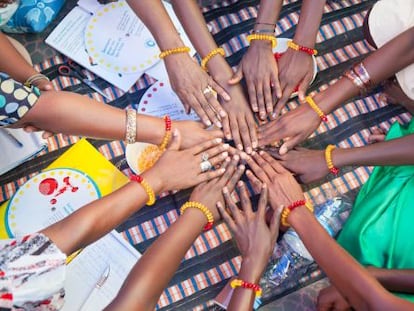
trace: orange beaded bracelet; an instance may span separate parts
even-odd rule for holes
[[[292,203],[292,204],[287,207],[284,208],[281,215],[281,224],[284,226],[288,227],[290,226],[288,222],[287,223],[287,218],[291,212],[295,209],[300,206],[306,206],[306,207],[312,214],[314,209],[312,204],[311,203],[306,201],[307,200],[299,200]]]
[[[186,53],[190,52],[190,48],[186,46],[182,47],[181,47],[170,49],[165,50],[160,53],[159,56],[160,59],[163,59],[168,56],[173,54]]]
[[[275,36],[274,35],[266,34],[260,34],[254,33],[247,36],[247,39],[249,43],[253,40],[266,40],[271,42],[272,46],[272,48],[275,48],[277,44],[277,40]]]
[[[134,181],[140,184],[141,184],[145,191],[148,196],[148,200],[146,204],[146,205],[150,206],[154,204],[156,200],[155,194],[152,188],[151,187],[145,180],[142,176],[138,175],[132,175],[130,178],[131,181]]]
[[[214,217],[212,213],[206,206],[201,203],[192,201],[189,201],[182,205],[180,209],[180,213],[182,216],[186,209],[191,208],[195,208],[199,210],[204,214],[207,219],[207,223],[204,227],[204,231],[210,230],[213,226],[214,221]]]
[[[318,115],[322,121],[327,122],[327,118],[323,111],[321,110],[315,102],[312,97],[308,96],[305,99],[306,101],[309,105]]]
[[[335,175],[338,175],[339,171],[339,168],[335,167],[332,160],[332,151],[337,147],[333,145],[328,145],[325,150],[325,158],[327,166],[330,172]]]
[[[225,55],[225,50],[222,48],[215,48],[209,53],[201,60],[201,66],[203,70],[207,71],[207,65],[210,60],[216,55],[220,55],[224,57]]]
[[[289,48],[290,48],[296,51],[301,51],[306,53],[309,55],[317,55],[318,51],[316,49],[308,48],[310,47],[301,46],[291,40],[287,42],[287,44]]]
[[[262,293],[262,291],[261,287],[257,284],[247,282],[240,279],[235,279],[230,282],[231,289],[232,288],[241,287],[246,289],[250,289],[254,291],[256,297],[261,297]]]

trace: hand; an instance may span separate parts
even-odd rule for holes
[[[203,160],[202,156],[207,155],[212,167],[219,165],[227,158],[228,154],[229,145],[222,143],[222,139],[218,138],[205,142],[191,148],[179,150],[181,139],[179,131],[175,128],[170,145],[158,160],[153,167],[144,173],[145,178],[151,179],[150,185],[155,189],[159,189],[159,193],[169,190],[177,190],[189,188],[205,181],[216,178],[224,173],[224,169],[220,168],[216,170],[209,170],[202,173],[200,165]]]
[[[335,310],[342,311],[353,310],[351,306],[348,303],[341,295],[335,287],[331,285],[331,286],[328,287],[321,290],[318,296],[317,301],[317,310],[320,311],[326,311]]]
[[[13,3],[16,1],[14,0],[0,0],[0,8],[4,8],[8,6],[8,5]]]
[[[205,129],[205,126],[201,122],[189,121],[173,121],[172,126],[178,129],[181,135],[182,139],[180,148],[184,149],[189,148],[206,141],[211,140],[215,138],[223,138],[223,134],[222,130],[216,128],[210,129]]]
[[[274,115],[278,116],[297,86],[298,86],[298,95],[300,100],[304,102],[307,89],[312,80],[314,67],[312,56],[302,52],[298,52],[289,48],[278,61],[280,85],[283,93],[279,98],[274,111]]]
[[[270,225],[267,225],[265,218],[267,204],[268,190],[266,184],[263,184],[258,206],[257,212],[253,212],[248,192],[244,183],[240,181],[238,185],[242,210],[239,209],[231,197],[229,189],[224,188],[223,193],[226,203],[231,212],[231,216],[225,209],[223,205],[219,202],[217,206],[223,218],[233,233],[244,262],[247,259],[252,259],[260,274],[262,273],[272,252],[278,236],[280,216],[281,208],[277,213],[273,213],[273,216]]]
[[[218,84],[193,60],[187,54],[175,54],[165,58],[165,63],[172,88],[181,100],[188,114],[191,108],[195,111],[205,125],[209,127],[213,123],[220,128],[222,127],[221,120],[226,117],[226,113],[219,103],[215,96],[214,92],[205,92],[206,88],[209,86],[225,100],[230,100],[228,93]]]
[[[25,132],[30,133],[34,132],[43,131],[42,135],[43,140],[44,139],[48,139],[48,138],[53,136],[55,134],[53,133],[48,131],[44,131],[43,130],[33,126],[29,125],[23,128]]]
[[[278,68],[272,49],[271,42],[260,40],[253,40],[251,44],[243,58],[234,76],[229,80],[229,84],[233,85],[239,83],[244,76],[246,81],[250,102],[253,111],[259,113],[260,119],[265,120],[267,113],[270,117],[273,114],[274,98],[282,96],[278,75]],[[275,89],[276,94],[272,94],[272,87]]]
[[[242,150],[244,149],[247,153],[251,153],[258,146],[257,131],[257,126],[252,113],[244,95],[240,85],[233,85],[227,90],[230,94],[231,98],[231,102],[222,102],[223,108],[227,111],[228,117],[223,120],[223,131],[226,139],[233,139],[237,149]]]
[[[296,175],[296,179],[305,184],[317,181],[323,178],[330,173],[326,163],[324,150],[314,150],[298,147],[296,147],[285,154],[281,155],[276,151],[269,150],[268,152],[282,164],[288,170]]]
[[[275,212],[282,206],[289,206],[292,202],[305,199],[300,186],[290,172],[283,167],[279,162],[271,157],[268,153],[261,151],[259,155],[256,151],[251,157],[247,157],[247,162],[252,172],[248,171],[247,176],[251,181],[254,184],[264,183],[268,185],[269,189],[269,202]]]
[[[216,208],[216,203],[224,204],[224,199],[222,193],[222,189],[225,188],[229,189],[229,191],[233,191],[235,186],[237,182],[241,177],[245,169],[244,165],[237,166],[240,159],[238,155],[235,155],[230,162],[230,158],[227,158],[224,167],[226,171],[220,178],[216,178],[208,182],[205,182],[199,185],[194,189],[192,195],[191,193],[190,201],[194,201],[199,202],[208,207],[213,214],[215,220],[219,220],[220,216]]]
[[[258,132],[259,140],[259,146],[263,146],[277,142],[283,139],[284,141],[278,152],[282,155],[307,138],[311,133],[317,129],[321,121],[317,114],[306,104],[303,104],[295,109],[286,113],[277,119],[270,122],[260,127]]]

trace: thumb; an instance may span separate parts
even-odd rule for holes
[[[279,154],[282,155],[286,154],[289,150],[293,149],[300,141],[301,137],[300,136],[295,136],[294,138],[286,139],[285,139],[283,144],[282,145],[279,150]]]
[[[182,138],[180,133],[178,129],[174,129],[172,134],[172,138],[169,145],[167,149],[170,150],[179,150],[181,142],[181,138]]]
[[[237,70],[233,75],[232,78],[227,82],[231,85],[234,85],[238,83],[242,80],[243,76],[242,66],[239,66]]]
[[[273,216],[271,220],[270,227],[271,234],[275,241],[277,240],[279,229],[280,224],[280,220],[281,214],[283,210],[283,206],[278,206],[273,212]]]
[[[307,75],[301,82],[298,88],[298,96],[301,102],[305,101],[306,93],[308,87],[309,87],[312,77],[312,76]]]

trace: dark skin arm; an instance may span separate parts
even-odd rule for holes
[[[289,138],[280,148],[280,154],[284,154],[298,144],[306,139],[320,124],[320,120],[317,114],[310,108],[308,104],[303,103],[297,108],[285,114],[279,118],[260,127],[259,130],[259,145],[262,146],[284,139]],[[414,62],[414,27],[404,32],[367,57],[363,62],[370,75],[373,84],[377,84],[387,78]],[[315,95],[314,99],[324,113],[327,114],[334,110],[347,100],[358,94],[359,90],[351,81],[346,78],[341,78],[340,80],[323,91]]]
[[[125,281],[118,295],[105,310],[135,310],[139,311],[154,310],[157,302],[162,292],[174,274],[185,254],[197,237],[199,236],[207,222],[204,214],[194,208],[189,208],[171,227],[158,238],[144,254],[136,264]],[[216,221],[219,217],[218,213],[215,207],[216,202],[223,200],[221,193],[222,188],[226,186],[232,191],[235,185],[241,176],[244,170],[243,166],[237,168],[238,156],[235,156],[231,162],[227,167],[226,172],[222,177],[200,185],[195,189],[190,198],[190,201],[196,201],[200,202],[209,208],[212,212]]]

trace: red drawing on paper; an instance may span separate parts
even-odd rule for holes
[[[63,181],[64,185],[63,186],[59,188],[59,185],[56,179],[52,178],[47,178],[41,181],[39,185],[39,189],[40,193],[47,196],[50,195],[54,194],[54,197],[49,202],[53,205],[57,203],[57,197],[63,194],[68,190],[72,192],[77,192],[79,189],[79,187],[72,185],[69,176],[64,176]]]

